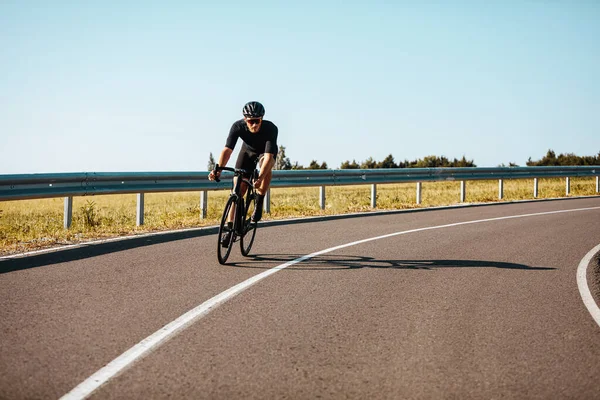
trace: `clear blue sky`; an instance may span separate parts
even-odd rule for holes
[[[240,117],[244,102],[255,99],[265,104],[268,118],[279,126],[279,143],[285,146],[287,157],[304,165],[315,159],[337,169],[343,160],[382,159],[391,152],[397,161],[433,155],[473,159],[479,167],[541,158],[550,147],[557,153],[596,154],[600,151],[600,2],[596,1],[396,1],[305,1],[301,2],[221,1],[43,1],[7,0],[0,2],[0,173],[110,171],[181,171],[206,170],[209,153],[220,154],[231,124]]]

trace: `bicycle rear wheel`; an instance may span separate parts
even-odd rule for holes
[[[233,206],[234,212],[237,213],[237,200],[233,195],[228,199],[222,217],[218,233],[217,254],[219,263],[224,265],[228,258],[233,247],[233,244],[236,238],[236,222],[239,218],[234,213],[234,221],[233,226],[230,230],[227,225],[227,218]],[[223,241],[229,234],[229,242],[223,247]]]
[[[246,197],[244,212],[244,216],[242,226],[242,234],[240,238],[240,244],[241,252],[243,256],[248,256],[254,241],[256,233],[257,227],[257,222],[253,222],[251,218],[256,206],[256,194],[253,190],[249,190],[248,194]]]

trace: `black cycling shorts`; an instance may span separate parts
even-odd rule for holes
[[[248,174],[243,175],[248,179],[251,177],[252,173],[256,168],[259,158],[262,155],[252,151],[245,146],[243,146],[238,156],[236,163],[235,168],[239,169],[243,169],[249,172]]]

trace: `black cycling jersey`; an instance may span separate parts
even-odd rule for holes
[[[241,120],[237,121],[232,125],[225,146],[233,150],[237,142],[238,138],[242,139],[247,149],[256,154],[270,153],[276,156],[278,151],[277,141],[278,131],[277,126],[270,121],[263,119],[260,130],[256,133],[250,132],[244,119]]]

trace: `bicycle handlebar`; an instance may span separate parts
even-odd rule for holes
[[[222,167],[217,164],[216,164],[213,171],[215,172],[222,171],[228,171],[233,172],[235,176],[244,175],[250,174],[251,172],[244,169],[233,168],[229,167]],[[215,180],[216,182],[220,182],[220,178],[215,175]]]

